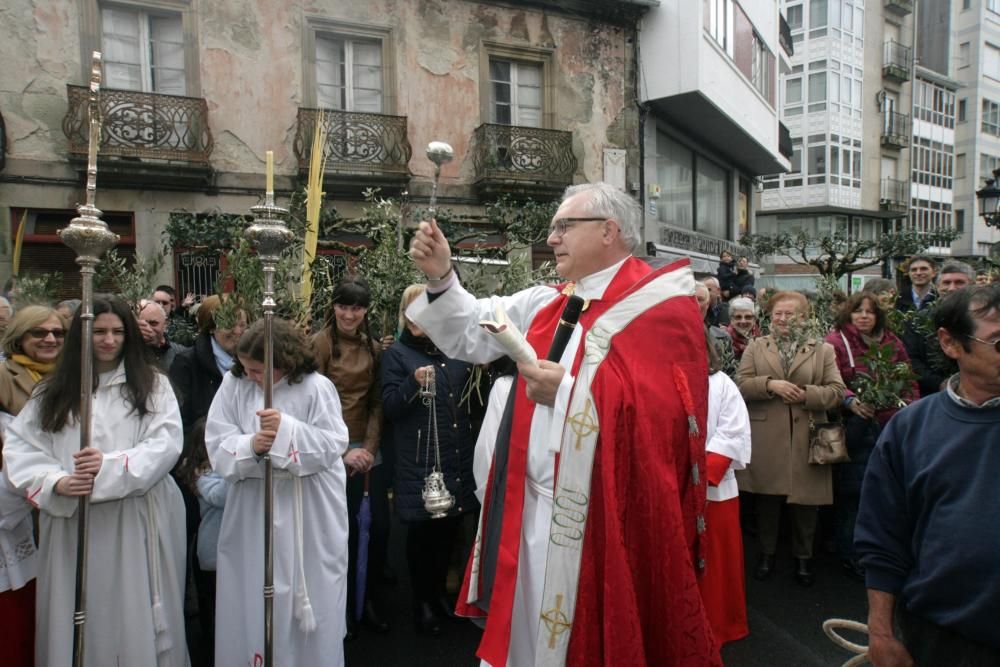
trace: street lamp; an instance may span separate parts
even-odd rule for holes
[[[979,201],[980,207],[980,214],[983,218],[987,226],[993,226],[1000,227],[1000,190],[997,186],[1000,181],[1000,167],[993,170],[993,178],[986,179],[984,187],[976,191],[976,196]]]

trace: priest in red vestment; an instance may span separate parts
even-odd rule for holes
[[[519,364],[519,376],[499,431],[477,538],[457,608],[464,615],[488,616],[478,655],[488,665],[721,665],[698,586],[699,572],[704,568],[705,446],[708,381],[702,325],[694,298],[694,277],[685,260],[655,271],[631,255],[640,243],[641,210],[632,198],[607,184],[599,183],[569,187],[553,220],[548,239],[565,286],[530,288],[511,296],[477,300],[463,289],[451,267],[451,248],[434,222],[422,222],[412,241],[410,255],[429,280],[427,293],[411,304],[406,313],[448,356],[483,364],[508,352],[477,325],[502,310],[509,322],[523,332],[540,361]],[[588,302],[558,362],[544,360],[570,292]]]

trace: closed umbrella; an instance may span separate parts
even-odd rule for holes
[[[356,605],[355,613],[356,619],[361,620],[364,608],[371,520],[371,512],[369,492],[370,478],[370,471],[365,473],[363,498],[357,516],[359,533],[358,538],[355,595]]]

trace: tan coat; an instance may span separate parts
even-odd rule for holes
[[[22,365],[11,359],[6,359],[0,366],[0,411],[6,412],[14,416],[18,415],[30,397],[36,383],[27,370]]]
[[[736,377],[736,382],[746,402],[751,422],[752,458],[746,469],[736,472],[740,490],[758,493],[789,496],[786,502],[805,505],[824,505],[832,503],[832,483],[830,466],[808,464],[809,427],[810,414],[817,424],[827,421],[825,411],[840,407],[845,393],[845,387],[836,364],[834,348],[830,344],[819,341],[810,341],[802,346],[796,354],[786,378],[773,336],[754,339],[745,349]],[[768,380],[789,380],[806,390],[805,403],[788,405],[779,397],[768,392],[764,387]]]

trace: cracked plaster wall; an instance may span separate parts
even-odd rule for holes
[[[603,147],[634,148],[635,137],[629,135],[627,66],[633,55],[624,30],[554,13],[454,0],[374,0],[366,3],[318,0],[302,3],[257,2],[253,0],[194,0],[202,96],[207,100],[215,145],[211,164],[221,174],[261,174],[265,150],[274,149],[278,175],[293,176],[297,171],[293,149],[297,108],[303,104],[303,35],[306,16],[391,29],[395,62],[396,114],[408,116],[410,142],[414,149],[410,165],[419,191],[433,171],[422,150],[430,140],[446,140],[454,146],[457,159],[443,170],[442,188],[462,190],[473,174],[469,146],[473,131],[480,123],[480,47],[486,41],[553,50],[554,128],[572,131],[579,164],[576,181],[600,179]],[[66,83],[83,84],[76,1],[9,0],[0,7],[0,43],[7,44],[6,66],[0,69],[0,104],[7,122],[10,158],[45,161],[64,160],[66,141],[60,125],[66,108]]]

